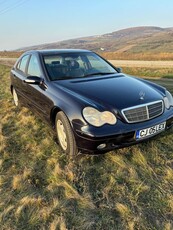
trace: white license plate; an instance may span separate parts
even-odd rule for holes
[[[144,129],[136,131],[136,139],[140,139],[150,136],[154,135],[164,130],[165,130],[166,124],[166,122],[162,122],[164,123],[161,123],[157,125]]]

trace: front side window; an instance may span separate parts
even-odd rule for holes
[[[28,67],[28,71],[27,72],[29,76],[35,76],[39,77],[41,76],[41,72],[39,67],[39,63],[37,57],[34,55],[32,55],[30,59]]]
[[[43,60],[48,74],[50,78],[50,80],[62,80],[70,78],[75,78],[86,77],[96,75],[104,75],[108,74],[117,73],[117,71],[103,59],[94,53],[90,52],[77,52],[75,53],[63,53],[43,56]]]
[[[18,69],[24,73],[25,73],[27,64],[28,63],[29,55],[26,55],[22,57],[22,58],[17,65],[17,69]]]

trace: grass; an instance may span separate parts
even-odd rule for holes
[[[169,230],[173,229],[173,141],[172,129],[145,143],[130,147],[110,152],[101,156],[89,156],[85,155],[74,162],[70,162],[67,157],[63,154],[54,140],[54,135],[50,128],[36,116],[26,108],[17,109],[13,104],[9,88],[10,83],[9,78],[9,67],[0,66],[0,177],[0,225],[2,230],[45,230],[66,229],[70,230],[121,229],[127,229],[132,230],[138,229]],[[168,79],[156,79],[155,81],[167,86],[173,94],[173,86]]]
[[[145,47],[132,45],[132,49],[127,50],[122,52],[123,51],[111,52],[100,52],[101,56],[109,60],[133,60],[150,61],[169,61],[173,60],[173,52],[170,50],[166,52],[152,50],[151,49],[147,51],[145,48]],[[146,44],[148,48],[148,44],[144,43],[144,46],[146,46]],[[143,50],[140,49],[142,48]],[[163,46],[162,47],[163,49]]]
[[[20,57],[20,54],[21,56],[23,52],[19,52],[15,51],[17,52],[13,51],[0,51],[0,58],[16,58]]]
[[[160,69],[156,68],[149,68],[133,67],[134,68],[130,67],[123,67],[123,72],[124,72],[131,75],[146,77],[153,78],[164,78],[173,79],[173,67],[172,69],[170,68],[158,68]]]

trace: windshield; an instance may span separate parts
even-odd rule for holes
[[[50,80],[60,80],[72,78],[76,78],[87,77],[96,75],[100,75],[117,73],[117,71],[110,65],[96,54],[91,52],[77,52],[73,53],[61,53],[48,55],[44,55],[43,58],[46,69],[48,74],[50,78]]]

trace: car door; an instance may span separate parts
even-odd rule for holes
[[[53,104],[53,102],[51,100],[48,95],[49,95],[47,91],[46,81],[43,70],[42,69],[39,58],[40,57],[35,54],[32,54],[29,60],[26,72],[27,76],[34,76],[42,78],[45,84],[43,85],[37,85],[25,83],[25,93],[27,96],[29,106],[41,115],[41,116],[46,118],[47,119],[48,119],[51,107]]]
[[[25,92],[26,91],[25,86],[26,88],[24,81],[26,78],[26,71],[27,67],[30,57],[30,55],[28,54],[23,56],[22,57],[17,63],[15,66],[11,71],[11,77],[12,85],[15,89],[20,100],[24,102],[24,104],[27,104],[27,98]]]

